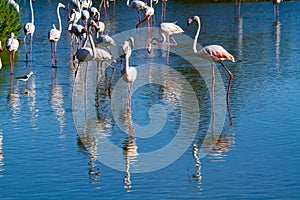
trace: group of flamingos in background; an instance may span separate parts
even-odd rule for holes
[[[116,0],[101,0],[98,9],[92,6],[92,0],[68,0],[68,9],[69,15],[68,22],[69,24],[68,29],[72,36],[72,42],[77,44],[77,49],[72,60],[78,59],[78,66],[84,61],[88,67],[88,61],[96,61],[99,63],[105,61],[115,61],[110,52],[108,47],[112,45],[116,45],[114,40],[109,36],[103,34],[106,25],[100,21],[100,13],[103,6],[106,17],[106,10],[109,6],[110,2],[114,2],[113,11],[115,14],[115,8]],[[235,62],[234,57],[220,45],[212,45],[206,46],[199,50],[196,47],[201,27],[200,17],[194,16],[187,21],[188,25],[195,21],[199,25],[194,40],[193,47],[193,51],[195,55],[205,59],[211,61],[212,71],[212,110],[214,106],[214,63],[219,62],[229,75],[229,82],[227,92],[227,104],[230,90],[230,86],[233,76],[227,67],[223,63],[223,61]],[[167,0],[162,0],[162,10],[161,23],[159,27],[159,32],[162,39],[152,38],[147,47],[148,54],[151,50],[152,45],[158,45],[167,44],[168,46],[166,61],[168,65],[169,59],[170,46],[178,44],[172,35],[183,33],[184,31],[175,23],[164,22],[166,17],[166,6]],[[134,40],[131,36],[119,49],[119,55],[121,63],[121,73],[125,82],[127,83],[127,93],[128,111],[130,111],[130,101],[132,93],[132,83],[136,80],[137,74],[137,70],[133,67],[129,67],[129,60],[131,52],[134,47]],[[148,22],[148,27],[150,27],[149,21],[154,14],[154,5],[158,3],[158,0],[143,1],[141,0],[126,0],[126,6],[136,10],[138,15],[138,22],[136,28],[146,21]],[[58,3],[57,7],[58,29],[53,23],[53,27],[48,33],[48,38],[51,45],[51,52],[52,66],[56,67],[58,61],[56,55],[57,43],[61,37],[62,27],[60,13],[60,8],[66,9],[64,3]],[[23,28],[24,32],[24,44],[26,55],[26,61],[28,61],[28,53],[26,45],[26,41],[27,35],[30,35],[30,48],[29,52],[32,53],[32,41],[35,30],[34,19],[33,0],[30,0],[31,22],[26,23]],[[19,41],[12,32],[6,42],[6,48],[11,52],[10,57],[11,74],[14,74],[14,57],[19,45]],[[281,0],[273,0],[274,8],[274,20],[279,19],[279,11],[278,6]],[[237,17],[240,17],[240,4],[241,0],[236,0],[235,10]],[[144,14],[144,19],[141,19],[140,12]],[[28,76],[22,80],[27,82]],[[0,52],[2,49],[1,42],[0,44]],[[87,41],[91,44],[87,47]],[[114,70],[114,66],[109,65]],[[171,38],[173,43],[169,42]],[[100,45],[101,48],[95,45]],[[1,59],[0,66],[2,67]],[[124,66],[122,64],[124,59]],[[13,0],[8,1],[12,2]]]

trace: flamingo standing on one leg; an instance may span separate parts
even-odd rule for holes
[[[147,49],[148,53],[151,53],[152,44],[158,45],[163,44],[166,42],[166,34],[167,36],[168,47],[166,61],[167,65],[169,62],[169,60],[170,46],[176,46],[177,44],[177,43],[173,36],[175,34],[179,34],[184,32],[181,27],[180,27],[175,23],[174,23],[165,22],[160,24],[159,32],[162,38],[160,42],[159,39],[155,38],[153,38],[149,44]],[[173,43],[170,43],[170,37],[173,41]]]
[[[30,4],[31,16],[31,22],[26,23],[23,28],[24,32],[24,42],[26,57],[26,61],[28,57],[27,53],[26,42],[26,37],[29,33],[30,35],[30,52],[32,52],[32,43],[33,35],[35,30],[34,19],[34,15],[32,3],[32,0],[30,0]]]
[[[10,37],[7,39],[6,44],[6,48],[11,52],[10,55],[10,59],[11,75],[15,74],[14,73],[14,59],[15,53],[18,49],[19,45],[19,41],[15,38],[15,36],[13,32],[11,32]]]
[[[280,4],[282,0],[273,0],[274,10],[274,21],[278,21],[279,19],[279,4]]]
[[[214,114],[214,76],[215,78],[214,69],[214,62],[219,62],[227,72],[228,73],[230,77],[228,86],[227,90],[227,94],[226,98],[227,104],[228,106],[228,100],[230,91],[230,87],[233,77],[233,75],[229,70],[222,62],[224,61],[228,61],[235,62],[235,60],[233,56],[225,50],[222,46],[218,45],[211,45],[203,47],[199,52],[196,48],[197,42],[199,35],[201,27],[201,24],[199,16],[195,16],[189,19],[188,20],[188,25],[194,21],[198,22],[198,29],[196,34],[195,37],[193,45],[193,50],[195,55],[211,61],[212,69],[212,95],[211,93],[212,99],[212,111]]]
[[[128,41],[125,41],[123,47],[124,54],[125,60],[125,68],[123,65],[121,68],[121,73],[123,77],[123,80],[126,82],[127,86],[127,112],[130,113],[131,107],[132,88],[133,83],[136,79],[137,75],[137,71],[135,67],[130,67],[129,64],[129,59],[131,55],[131,48],[126,42]]]
[[[54,48],[51,58],[52,56],[52,64],[54,67],[57,63],[56,55],[56,51],[57,43],[60,38],[62,29],[61,20],[59,10],[59,8],[61,8],[65,9],[65,5],[61,3],[58,3],[57,8],[57,14],[59,26],[59,29],[56,29],[55,25],[53,23],[53,27],[48,33],[48,38],[50,42],[51,46],[51,53],[52,51],[52,44],[54,41]]]

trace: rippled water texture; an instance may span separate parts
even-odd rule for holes
[[[120,46],[129,34],[135,38],[136,44],[130,59],[130,65],[137,67],[138,77],[134,85],[131,114],[127,116],[126,99],[126,83],[121,79],[119,58],[113,65],[115,69],[111,89],[109,84],[112,73],[110,66],[103,70],[92,61],[86,71],[85,64],[79,67],[76,78],[72,60],[74,52],[67,27],[66,11],[61,9],[63,32],[57,48],[58,68],[52,68],[50,46],[47,35],[53,23],[57,26],[56,7],[58,1],[34,1],[36,31],[33,38],[32,62],[25,62],[25,49],[21,41],[15,64],[15,75],[11,76],[7,59],[1,54],[4,65],[0,72],[0,187],[1,199],[108,199],[138,199],[142,198],[173,199],[295,199],[300,197],[299,147],[300,101],[299,33],[300,25],[297,15],[300,8],[300,3],[296,1],[285,1],[280,4],[280,20],[274,24],[272,2],[241,3],[241,18],[234,17],[234,3],[188,3],[181,1],[167,1],[166,21],[175,22],[185,31],[183,35],[175,35],[178,46],[171,46],[169,65],[165,65],[167,46],[153,47],[151,55],[146,52],[148,34],[145,23],[139,31],[134,30],[138,19],[135,10],[127,8],[125,2],[117,1],[115,17],[112,7],[108,9],[106,21],[102,12],[101,18],[106,24],[106,33],[114,37]],[[229,101],[230,116],[227,109],[225,99],[228,76],[220,64],[216,63],[216,94],[215,105],[217,110],[215,118],[211,118],[211,64],[193,55],[192,44],[197,27],[196,22],[187,27],[186,20],[194,15],[201,16],[202,27],[197,47],[212,44],[222,44],[235,58],[237,63],[225,63],[234,74]],[[22,23],[30,21],[29,1],[21,1]],[[27,74],[31,69],[35,74],[25,83],[16,81],[15,77]],[[154,27],[159,25],[161,18],[161,1],[156,6]],[[117,56],[117,46],[110,51]],[[17,38],[24,38],[22,30]],[[153,28],[151,34],[158,34]],[[98,7],[99,2],[93,1]]]

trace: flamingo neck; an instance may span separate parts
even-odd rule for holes
[[[131,6],[129,4],[130,0],[127,0],[127,6]]]
[[[129,57],[131,56],[126,55],[125,58],[126,67],[125,70],[126,68],[125,72],[127,73],[128,72],[130,67],[129,66]]]
[[[34,13],[32,4],[32,0],[30,0],[30,4],[31,14],[31,21],[33,25],[34,23]]]
[[[193,48],[194,53],[195,53],[199,52],[197,50],[197,42],[199,35],[201,27],[200,19],[198,20],[197,21],[198,25],[198,29],[194,39]]]
[[[62,29],[61,20],[59,10],[60,7],[58,5],[57,10],[57,14],[59,26],[59,30],[61,33]]]
[[[95,45],[92,37],[90,33],[90,25],[87,30],[88,30],[87,35],[88,33],[88,38],[90,42],[92,50],[93,56],[94,58],[95,56]]]

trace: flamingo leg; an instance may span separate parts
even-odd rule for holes
[[[24,36],[24,45],[26,58],[26,62],[28,59],[28,53],[27,55],[28,51],[27,53],[26,40],[26,33]]]
[[[168,46],[166,60],[166,64],[169,64],[169,60],[170,48],[170,37],[168,34]]]
[[[212,90],[211,94],[212,102],[212,116],[214,116],[214,94],[215,80],[214,66],[214,62],[212,62],[211,66],[212,64]]]
[[[230,127],[232,127],[233,124],[232,119],[231,110],[230,112],[229,97],[230,89],[233,77],[233,75],[226,66],[222,63],[221,64],[225,70],[226,70],[230,77],[228,85],[226,98],[227,106],[228,115],[230,123]]]
[[[173,36],[170,36],[173,42],[174,43],[170,43],[171,46],[177,46],[177,43]]]

